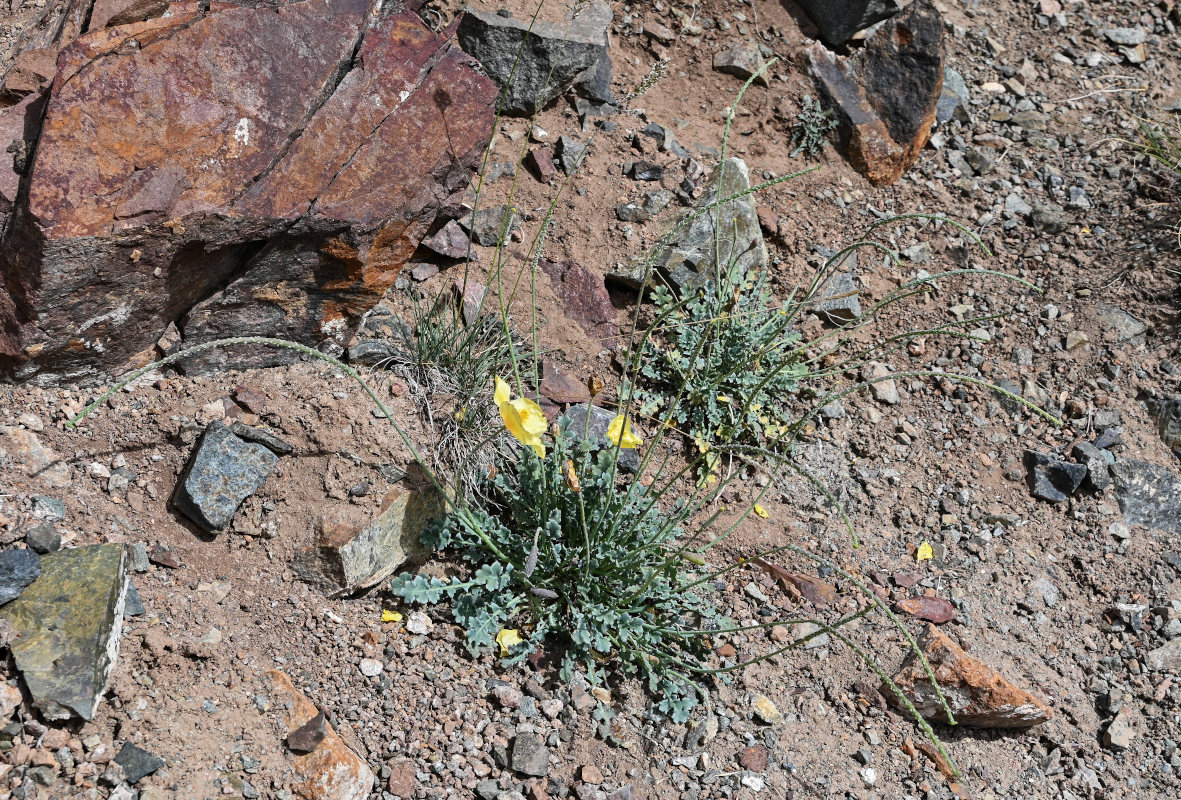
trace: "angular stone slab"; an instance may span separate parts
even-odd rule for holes
[[[48,383],[116,372],[175,322],[190,345],[226,335],[261,334],[344,347],[366,311],[380,299],[441,209],[457,204],[491,128],[496,87],[453,42],[454,29],[436,35],[413,13],[382,13],[379,0],[301,0],[254,8],[229,3],[174,5],[171,16],[92,31],[66,45],[60,54],[34,159],[21,179],[24,187],[0,247],[0,325],[0,375]],[[289,351],[253,348],[205,353],[184,363],[189,371],[285,363],[295,358]]]
[[[278,457],[262,444],[247,442],[237,436],[221,421],[213,421],[206,429],[181,477],[173,498],[174,506],[205,531],[214,532],[224,529],[230,522],[241,503],[260,488],[273,469]]]
[[[41,573],[40,558],[36,551],[25,549],[14,549],[0,552],[0,606],[17,599],[28,585],[38,578]]]
[[[942,37],[943,31],[942,17],[929,0],[917,0],[905,11],[889,20],[866,39],[865,47],[850,57],[840,57],[817,42],[806,49],[810,69],[821,93],[836,110],[841,121],[846,154],[853,167],[876,185],[893,183],[916,162],[930,135],[943,85]]]
[[[128,585],[125,552],[122,545],[106,544],[63,550],[41,557],[42,575],[16,600],[0,609],[0,617],[10,622],[18,634],[10,644],[11,652],[39,711],[47,720],[65,720],[75,716],[88,720],[93,719],[117,659],[123,620],[123,609]]]
[[[735,280],[739,281],[749,270],[767,266],[768,257],[758,217],[755,195],[749,194],[723,203],[714,209],[709,207],[722,199],[747,191],[750,187],[749,169],[742,159],[729,158],[723,167],[716,168],[705,183],[705,189],[695,209],[685,211],[672,221],[671,228],[685,225],[662,250],[634,259],[620,271],[609,272],[608,278],[635,289],[641,289],[648,259],[651,258],[653,271],[658,271],[678,290],[695,289],[714,279],[716,261],[731,270]],[[720,220],[720,232],[715,238],[716,225]]]
[[[1145,462],[1120,459],[1111,468],[1117,499],[1125,521],[1130,525],[1145,525],[1153,529],[1175,534],[1181,533],[1181,482],[1173,472],[1168,469]]]
[[[444,504],[435,491],[396,491],[387,495],[376,518],[363,528],[345,525],[324,525],[319,533],[317,546],[303,551],[296,556],[293,569],[300,578],[329,593],[349,593],[376,585],[390,576],[409,559],[426,552],[418,538],[425,527],[444,512]]]
[[[963,649],[935,626],[929,625],[918,641],[958,724],[990,728],[1027,728],[1051,719],[1051,712],[1044,702],[1014,685],[989,666],[965,653]],[[924,718],[944,723],[949,720],[918,658],[911,652],[894,682]],[[890,688],[883,686],[881,693],[893,704],[898,705],[898,698]]]
[[[577,80],[584,80],[597,88],[592,94],[602,94],[604,71],[609,77],[608,32],[612,19],[611,8],[602,0],[575,3],[570,0],[554,0],[541,9],[542,18],[534,22],[528,17],[514,18],[468,8],[458,27],[458,41],[465,51],[477,59],[503,92],[503,113],[529,116],[565,91]],[[570,14],[576,8],[580,9],[577,15]]]

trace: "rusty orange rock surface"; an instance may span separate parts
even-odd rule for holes
[[[287,787],[295,796],[304,800],[365,800],[369,795],[376,777],[365,760],[352,751],[329,724],[325,737],[311,752],[295,756],[293,762],[296,779]],[[318,715],[319,709],[295,687],[288,676],[280,670],[268,670],[263,676],[278,707],[290,705],[285,714],[285,737]]]
[[[929,625],[919,644],[958,723],[978,727],[1005,728],[1027,728],[1051,719],[1051,710],[1043,701],[1013,684],[995,670],[967,653],[953,640],[933,625]],[[947,716],[919,659],[912,652],[893,681],[926,719],[947,723]],[[894,692],[883,686],[882,693],[893,704],[900,705]]]
[[[18,379],[96,376],[119,368],[175,321],[191,345],[224,335],[271,335],[313,344],[347,340],[362,314],[380,299],[441,208],[460,194],[491,129],[496,90],[454,43],[454,29],[435,34],[413,13],[378,14],[376,0],[301,0],[263,9],[215,3],[207,12],[192,4],[174,4],[170,16],[94,30],[67,44],[60,52],[34,162],[23,177],[27,195],[16,204],[0,252],[0,271],[15,309],[0,309],[0,371]],[[187,367],[253,366],[290,360],[284,353],[212,353],[188,363]]]

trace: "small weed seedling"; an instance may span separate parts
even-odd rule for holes
[[[815,159],[820,156],[830,133],[838,127],[839,123],[834,117],[832,109],[826,109],[810,95],[804,95],[802,109],[798,112],[796,122],[792,130],[790,143],[793,148],[789,155],[794,158],[802,154],[809,158]]]

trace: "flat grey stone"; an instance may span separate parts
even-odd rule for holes
[[[1102,491],[1112,484],[1107,458],[1103,450],[1088,442],[1079,442],[1072,449],[1071,455],[1086,468],[1085,486],[1095,491]]]
[[[944,79],[941,94],[936,107],[936,121],[942,125],[952,120],[970,124],[971,118],[968,110],[969,96],[966,84],[960,73],[950,67],[944,67]]]
[[[124,617],[135,617],[146,613],[146,609],[138,592],[133,582],[128,581],[128,585],[124,608]]]
[[[458,224],[471,235],[472,241],[482,246],[495,246],[502,241],[502,233],[505,240],[520,227],[520,216],[514,212],[510,212],[508,206],[501,205],[470,212],[458,220]]]
[[[278,457],[268,448],[260,444],[247,442],[238,437],[221,421],[213,421],[206,429],[181,477],[173,498],[174,506],[201,528],[209,532],[218,532],[228,525],[242,501],[260,488],[275,466]]]
[[[1148,325],[1121,308],[1108,304],[1099,304],[1096,308],[1101,321],[1107,327],[1115,331],[1118,343],[1131,342],[1141,345],[1148,329]]]
[[[133,784],[137,783],[144,777],[153,773],[165,764],[165,761],[158,756],[131,743],[126,743],[113,760],[123,768],[128,783]]]
[[[1177,672],[1181,671],[1181,636],[1145,654],[1144,661],[1148,668],[1155,671],[1164,671]]]
[[[587,145],[571,136],[563,135],[558,138],[557,147],[557,163],[567,175],[572,174],[580,165],[586,154]]]
[[[1030,488],[1033,496],[1055,503],[1066,501],[1080,486],[1087,473],[1086,465],[1060,461],[1054,455],[1025,451],[1024,460],[1029,473]]]
[[[394,346],[387,341],[367,339],[358,342],[347,350],[347,359],[350,364],[366,366],[377,366],[393,357],[396,351]]]
[[[289,749],[297,753],[308,753],[314,751],[327,735],[327,722],[323,711],[319,711],[316,716],[289,734],[286,741]]]
[[[615,447],[606,437],[607,430],[611,421],[618,415],[614,412],[597,406],[590,407],[589,437],[587,437],[587,418],[588,408],[587,404],[578,404],[570,407],[559,419],[558,423],[568,435],[572,436],[574,440],[581,441],[586,438],[608,447]],[[625,472],[634,473],[639,469],[640,457],[637,450],[619,448],[618,467]],[[634,429],[634,419],[632,423]]]
[[[819,292],[820,301],[816,306],[816,313],[835,325],[843,325],[854,322],[861,317],[862,309],[858,295],[858,289],[853,275],[847,271],[831,275]]]
[[[523,774],[538,777],[544,777],[549,774],[550,764],[550,754],[540,735],[529,733],[517,734],[513,741],[510,755],[512,769]]]

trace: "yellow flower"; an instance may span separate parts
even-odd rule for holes
[[[760,504],[756,503],[753,507],[754,512],[761,518],[766,519],[770,516],[768,511],[763,507]]]
[[[606,434],[607,439],[613,444],[618,444],[621,449],[635,449],[643,442],[631,429],[630,421],[626,419],[625,415],[621,414],[615,417],[609,425]]]
[[[928,541],[923,541],[918,547],[916,553],[916,560],[919,561],[929,560],[933,558],[933,549]]]
[[[517,630],[513,629],[503,629],[496,635],[495,639],[500,648],[500,656],[503,658],[510,655],[510,648],[523,642]]]
[[[494,397],[506,428],[520,442],[531,447],[540,458],[545,458],[545,449],[541,439],[547,428],[546,418],[537,403],[526,398],[510,399],[510,386],[502,379],[496,376]]]
[[[403,618],[402,614],[395,612],[383,609],[381,615],[381,622],[400,622]]]

